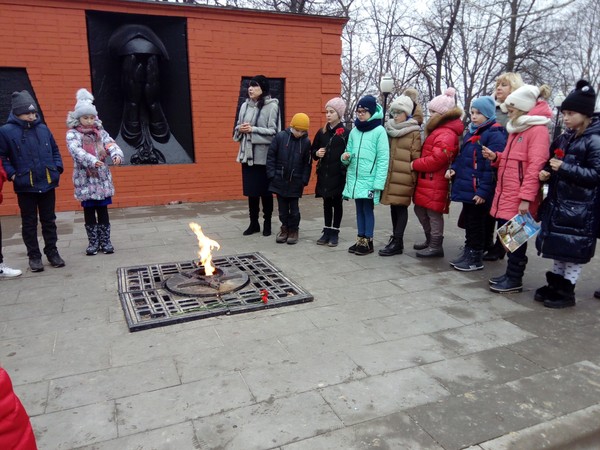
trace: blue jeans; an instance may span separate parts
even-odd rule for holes
[[[355,199],[357,221],[358,235],[369,238],[373,238],[375,222],[374,213],[374,203],[373,199]]]

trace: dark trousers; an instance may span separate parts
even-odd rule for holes
[[[513,252],[507,252],[507,257],[508,257],[506,274],[513,279],[522,279],[525,271],[528,260],[526,255],[527,249],[527,241],[518,248],[518,249]],[[499,227],[505,224],[508,220],[498,219],[498,225]]]
[[[37,237],[38,214],[41,225],[42,233],[45,245],[43,253],[47,255],[56,252],[57,233],[55,209],[55,190],[52,189],[44,193],[17,193],[18,202],[20,210],[22,222],[22,234],[23,240],[27,249],[28,258],[41,258],[41,254]]]
[[[88,225],[104,224],[108,225],[109,221],[108,206],[94,206],[92,207],[84,207],[84,216],[85,224]]]
[[[293,231],[298,230],[300,221],[299,198],[295,197],[284,197],[278,194],[277,197],[279,217],[282,226],[286,226],[288,230]]]
[[[391,205],[390,208],[391,217],[393,228],[393,236],[398,239],[403,239],[408,220],[408,206],[402,205]]]
[[[334,197],[324,197],[323,200],[324,222],[325,227],[332,227],[336,229],[340,227],[343,214],[343,200],[341,195]]]
[[[487,204],[477,205],[470,203],[463,203],[463,209],[465,229],[465,245],[473,250],[480,251],[484,250],[485,243],[486,223],[487,217],[489,217]]]
[[[262,199],[263,215],[264,220],[270,220],[273,212],[273,197],[271,193],[268,194],[263,196],[252,196],[248,197],[249,211],[251,221],[258,221],[259,217],[260,209],[260,203]]]

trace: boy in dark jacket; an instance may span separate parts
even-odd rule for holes
[[[310,148],[310,141],[307,136],[309,125],[309,117],[303,113],[293,115],[289,128],[278,133],[271,143],[268,151],[266,168],[269,181],[269,190],[277,195],[279,218],[281,222],[281,229],[276,238],[277,243],[297,244],[298,239],[298,231],[300,220],[299,199],[302,195],[304,187],[309,183],[312,162]]]
[[[13,182],[14,190],[17,195],[22,221],[22,234],[29,259],[29,265],[32,272],[44,271],[37,236],[38,213],[45,245],[44,252],[52,267],[62,267],[66,264],[59,254],[56,246],[57,236],[55,209],[55,189],[58,185],[60,175],[63,171],[63,164],[58,147],[48,127],[42,123],[37,113],[38,108],[31,95],[26,90],[12,93],[12,108],[7,123],[0,128],[0,156],[9,180]]]

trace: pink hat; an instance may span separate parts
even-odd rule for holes
[[[325,108],[330,107],[334,109],[337,113],[339,117],[340,120],[343,120],[346,109],[346,104],[343,99],[339,97],[336,97],[331,99],[326,103]]]
[[[444,114],[456,106],[455,96],[456,92],[454,88],[450,87],[449,86],[443,94],[435,97],[429,101],[428,105],[428,109],[432,111],[440,114]]]

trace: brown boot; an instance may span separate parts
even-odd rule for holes
[[[288,234],[287,243],[287,244],[292,245],[297,243],[298,241],[299,234],[298,229],[294,229],[296,230],[289,230]]]
[[[288,230],[286,226],[282,225],[279,232],[276,237],[276,242],[279,243],[284,243],[288,241]]]

